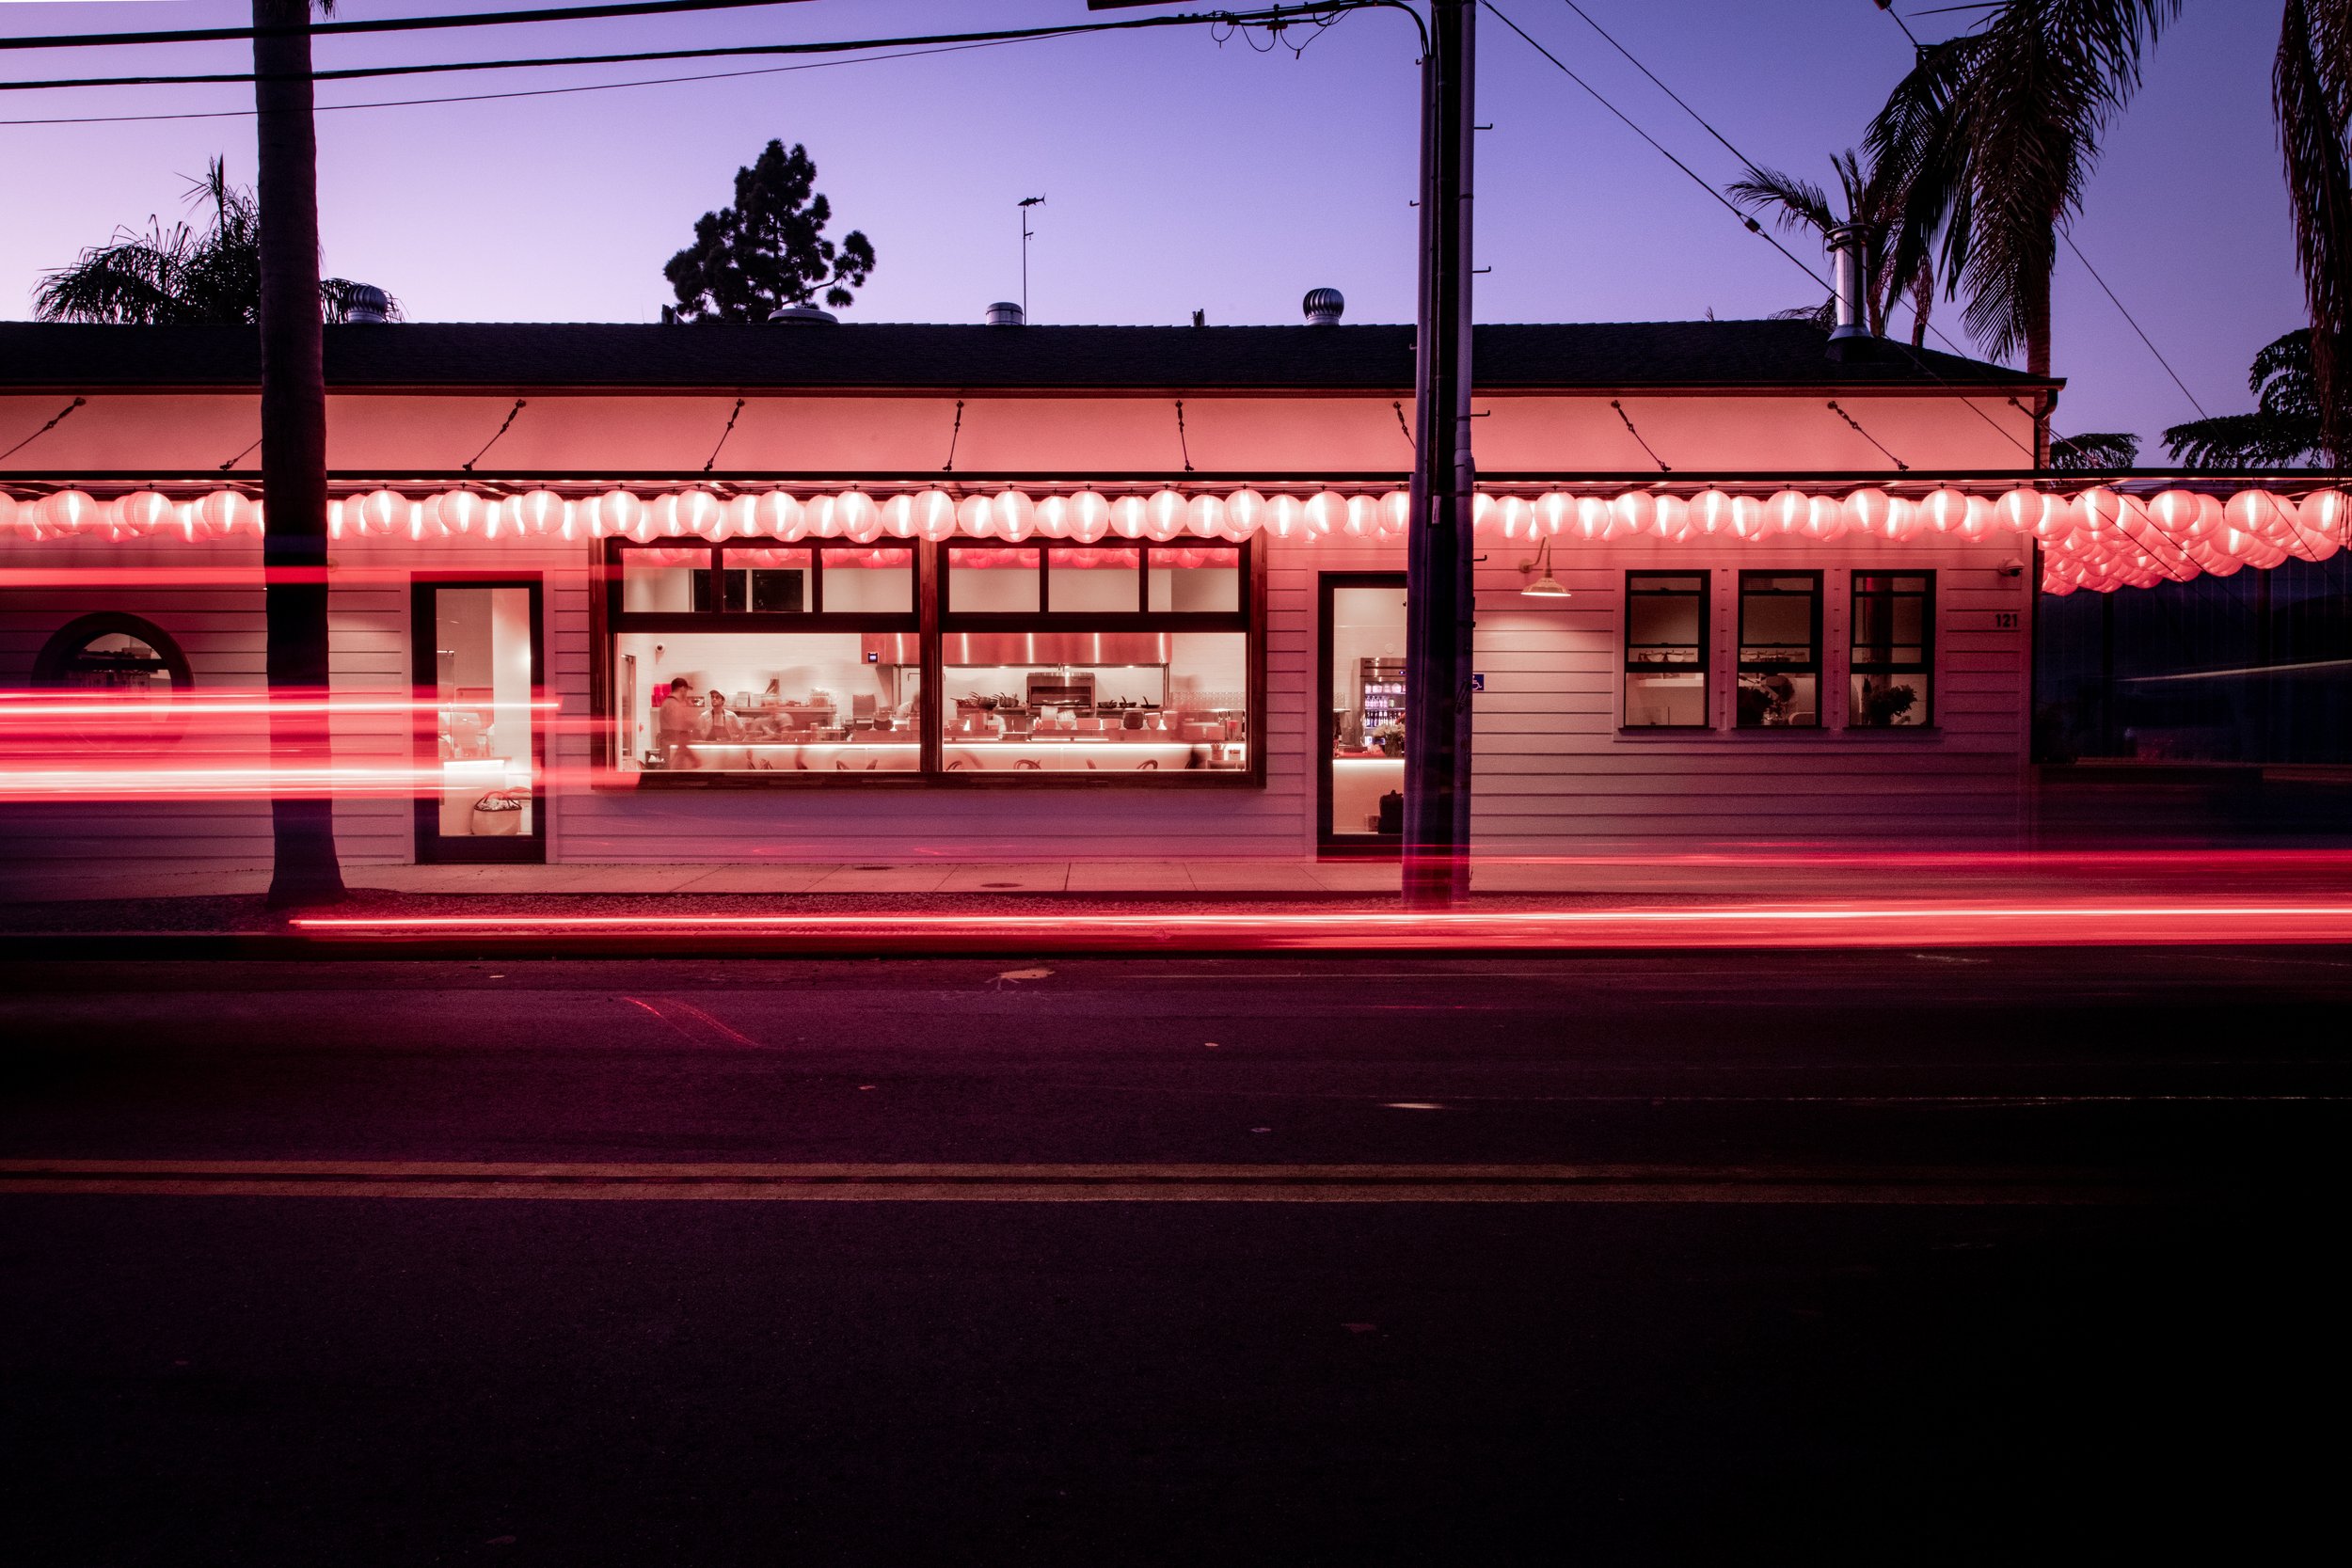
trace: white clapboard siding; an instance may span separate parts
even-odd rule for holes
[[[1784,841],[1996,843],[2017,836],[2022,806],[2031,597],[2026,578],[2002,573],[2007,545],[1884,547],[1867,543],[1558,546],[1553,566],[1573,597],[1534,601],[1519,594],[1525,544],[1482,541],[1476,660],[1486,689],[1475,701],[1474,842],[1483,853],[1532,855]],[[1322,572],[1402,569],[1396,546],[1341,540],[1267,543],[1265,788],[1220,790],[998,789],[630,789],[594,770],[604,751],[590,728],[592,547],[582,542],[348,540],[337,546],[330,676],[338,694],[405,696],[411,689],[410,572],[541,578],[548,686],[564,714],[550,735],[549,857],[572,863],[1017,861],[1104,858],[1297,860],[1313,854],[1316,769],[1324,697],[1316,689],[1318,584]],[[126,586],[0,589],[0,682],[21,687],[45,640],[75,615],[116,609],[150,619],[178,641],[205,689],[262,687],[264,634],[259,589],[178,588],[150,579],[179,566],[252,562],[251,545],[10,546],[10,563],[139,569]],[[0,805],[0,852],[22,863],[119,859],[261,864],[269,853],[267,809],[261,801]],[[1844,731],[1846,595],[1853,568],[1933,567],[1939,590],[1934,729]],[[1669,733],[1619,728],[1626,569],[1710,570],[1716,730]],[[1737,574],[1743,566],[1824,571],[1823,730],[1731,731]],[[354,865],[413,858],[412,809],[405,799],[355,798],[338,803],[338,839]],[[336,752],[343,763],[399,766],[412,755],[408,721],[391,713],[339,718]],[[248,755],[266,757],[257,724]]]

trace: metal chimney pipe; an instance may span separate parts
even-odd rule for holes
[[[1847,340],[1867,340],[1872,337],[1867,322],[1867,305],[1871,286],[1867,272],[1867,235],[1864,225],[1849,224],[1830,230],[1827,239],[1832,257],[1835,295],[1835,319],[1831,336],[1834,356],[1839,352],[1836,345]]]

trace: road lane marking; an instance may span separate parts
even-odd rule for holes
[[[1438,1203],[1976,1204],[2034,1205],[2133,1203],[2153,1196],[2144,1186],[2110,1172],[1600,1164],[745,1164],[741,1163],[0,1159],[0,1196],[548,1199],[576,1201]]]

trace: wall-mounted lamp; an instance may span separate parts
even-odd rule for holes
[[[1567,598],[1571,594],[1551,573],[1550,553],[1551,540],[1548,536],[1539,543],[1535,555],[1531,559],[1520,563],[1518,569],[1524,578],[1530,579],[1520,591],[1523,596]]]
[[[2012,578],[2022,576],[2025,571],[2024,562],[2012,557],[2004,560],[1998,563],[1996,570],[2001,577]]]

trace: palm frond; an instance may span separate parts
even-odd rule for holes
[[[1725,195],[1735,206],[1753,216],[1771,213],[1775,226],[1785,231],[1808,228],[1824,236],[1841,221],[1831,206],[1825,192],[1819,186],[1785,172],[1750,166],[1747,176],[1725,186]]]
[[[2299,465],[2320,451],[2321,432],[2316,419],[2299,420],[2259,411],[2208,418],[2168,428],[2162,436],[2175,462],[2189,468],[2232,469],[2284,467]]]
[[[2290,194],[2297,260],[2304,278],[2312,328],[2307,345],[2321,447],[2340,464],[2352,452],[2352,415],[2346,415],[2347,373],[2352,373],[2352,170],[2347,169],[2346,129],[2352,125],[2352,6],[2346,0],[2287,0],[2274,70],[2273,95]]]
[[[2139,437],[2130,433],[2088,433],[2067,437],[2054,437],[2050,443],[2047,467],[2055,470],[2098,470],[2132,468],[2137,462]]]

